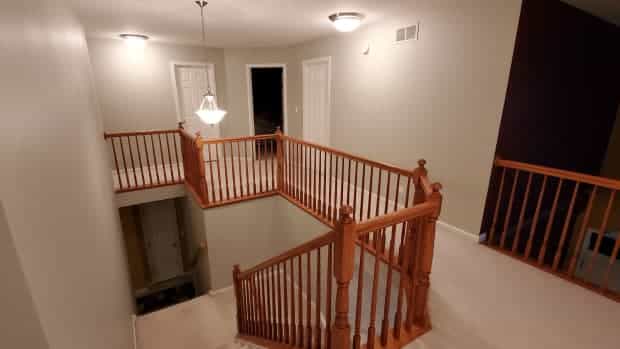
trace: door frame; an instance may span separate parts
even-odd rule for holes
[[[328,66],[327,99],[327,113],[326,117],[327,125],[327,142],[324,146],[328,146],[331,142],[331,129],[332,95],[332,56],[323,56],[302,61],[302,136],[304,140],[307,140],[307,135],[308,129],[307,120],[304,114],[304,98],[306,94],[306,86],[305,73],[308,65],[312,64],[325,62]]]
[[[248,101],[249,126],[250,136],[255,136],[254,115],[252,89],[252,77],[251,72],[253,68],[282,68],[282,80],[283,88],[282,92],[283,114],[283,132],[288,135],[288,123],[287,100],[287,65],[284,63],[269,63],[267,64],[246,64],[246,77]]]
[[[170,69],[172,88],[176,111],[177,122],[186,121],[183,119],[181,107],[179,99],[179,92],[177,87],[176,72],[176,68],[181,66],[188,67],[194,67],[207,68],[213,71],[213,77],[209,76],[208,79],[210,79],[209,84],[216,96],[218,98],[215,73],[216,73],[215,64],[210,62],[188,61],[171,61],[169,65],[170,65]],[[218,99],[218,103],[220,102]]]

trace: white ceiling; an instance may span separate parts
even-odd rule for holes
[[[260,0],[210,0],[206,9],[208,45],[214,47],[252,47],[283,46],[303,42],[334,33],[335,32],[327,17],[334,12],[343,11],[357,11],[366,14],[365,24],[385,18],[398,17],[404,8],[413,8],[415,1],[409,0]],[[115,37],[124,32],[133,32],[147,34],[157,41],[187,43],[200,43],[200,9],[192,0],[69,0],[74,6],[84,25],[89,36],[100,37]]]
[[[327,18],[330,14],[339,11],[357,11],[366,14],[365,25],[386,18],[393,19],[415,10],[416,0],[210,0],[207,9],[207,44],[212,47],[261,47],[290,45],[333,34],[335,31]],[[200,44],[200,16],[199,7],[191,0],[69,0],[75,7],[84,25],[89,36],[117,38],[119,33],[130,32],[147,34],[157,41]],[[562,0],[568,3],[620,25],[620,0]]]

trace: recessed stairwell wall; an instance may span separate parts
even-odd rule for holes
[[[202,242],[206,243],[206,252],[202,255],[198,264],[199,286],[201,292],[216,291],[232,285],[232,267],[238,263],[242,269],[247,269],[259,263],[284,252],[329,231],[329,228],[279,195],[203,210],[198,205],[192,195],[188,195],[183,201],[183,211],[182,226],[188,231],[186,243],[190,251],[197,249]]]

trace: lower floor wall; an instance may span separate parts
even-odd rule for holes
[[[199,289],[203,293],[210,290],[218,290],[232,285],[232,269],[234,264],[239,264],[242,270],[249,268],[269,258],[273,257],[324,233],[328,232],[330,228],[278,195],[205,210],[201,209],[193,197],[189,195],[182,199],[181,227],[185,232],[184,237],[187,251],[199,251],[201,246],[206,246],[196,261]]]

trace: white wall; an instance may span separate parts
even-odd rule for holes
[[[88,42],[95,79],[96,87],[99,96],[105,130],[109,132],[177,128],[177,113],[174,96],[170,62],[207,62],[215,64],[218,102],[222,107],[226,106],[225,72],[224,68],[223,49],[206,49],[202,47],[149,42],[143,50],[130,49],[122,40],[89,38]]]
[[[332,55],[333,73],[333,98],[331,128],[331,146],[368,157],[414,169],[419,158],[426,158],[432,181],[440,181],[444,186],[445,202],[441,220],[476,234],[479,229],[506,90],[520,11],[521,0],[498,1],[494,0],[422,0],[403,3],[401,18],[393,18],[362,29],[352,34],[344,34],[314,41],[297,47],[297,60]],[[396,28],[415,23],[419,20],[421,24],[420,40],[403,44],[394,44]],[[369,56],[361,54],[367,43],[371,43]],[[293,80],[301,80],[301,76],[291,76]],[[295,100],[302,100],[300,90]]]
[[[105,162],[101,123],[96,111],[87,46],[81,26],[63,2],[49,0],[34,4],[18,1],[2,2],[0,6],[0,113],[3,123],[0,129],[0,195],[14,244],[40,325],[50,348],[128,349],[132,347],[130,317],[133,311],[128,273],[117,211],[114,204],[111,178]],[[30,313],[29,317],[35,348],[43,346],[43,341]],[[21,282],[18,274],[4,280],[3,285]],[[2,311],[0,318],[11,316],[11,312]],[[13,348],[31,347],[7,345]],[[27,302],[22,309],[29,311]]]

